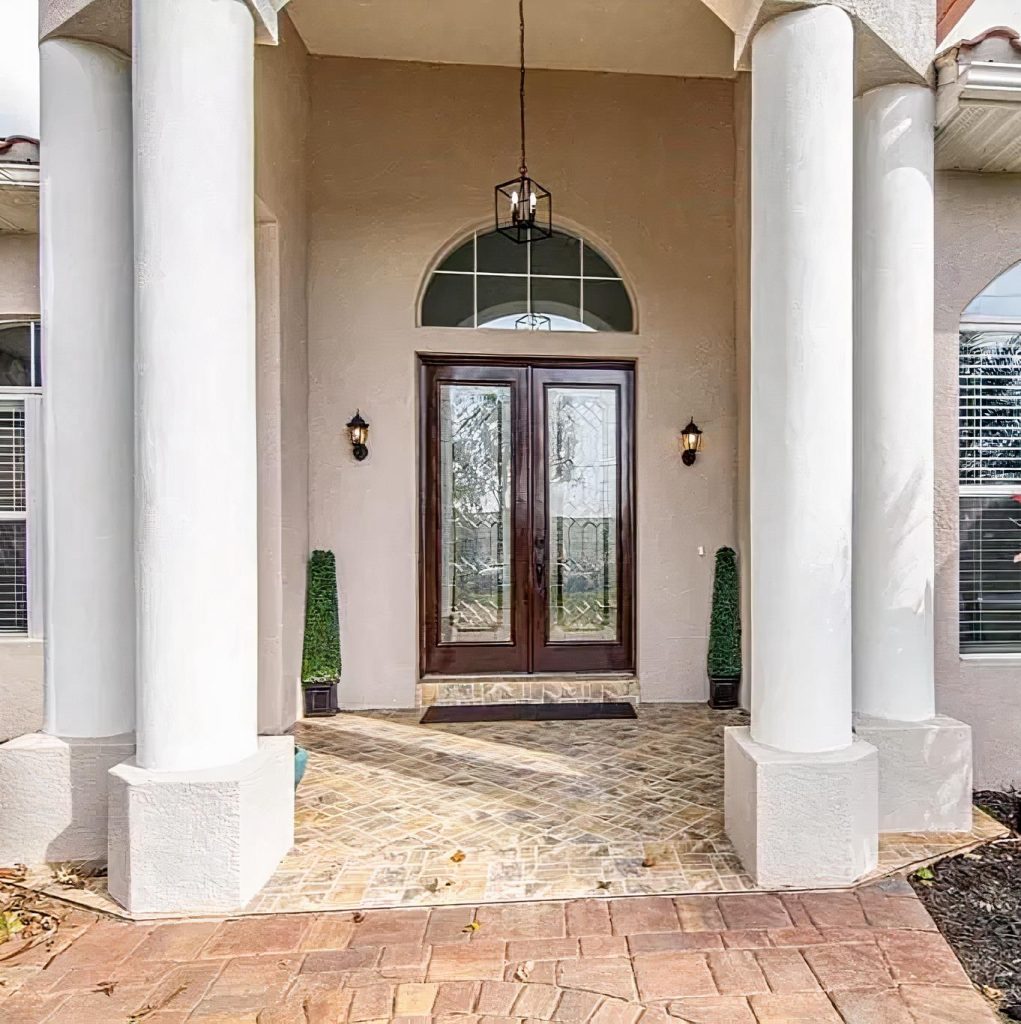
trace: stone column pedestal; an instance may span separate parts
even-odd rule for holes
[[[970,726],[949,717],[939,716],[920,722],[907,722],[857,715],[855,722],[856,735],[878,750],[879,778],[879,832],[969,832],[972,827],[972,739]]]
[[[243,761],[223,767],[188,771],[158,772],[139,768],[133,759],[110,770],[109,890],[112,896],[135,914],[230,912],[244,907],[263,886],[292,845],[294,806],[293,768],[294,744],[291,736],[261,737],[257,753]]]
[[[878,823],[876,798],[879,764],[876,749],[860,739],[845,749],[827,753],[802,754],[779,751],[754,742],[747,728],[729,728],[725,735],[725,813],[728,835],[748,872],[764,888],[848,886],[876,868]]]
[[[33,864],[85,860],[107,860],[108,769],[134,754],[134,734],[102,738],[67,739],[43,733],[24,735],[0,745],[0,865]]]

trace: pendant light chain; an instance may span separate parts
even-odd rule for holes
[[[495,186],[495,230],[518,243],[530,244],[534,240],[553,237],[551,192],[529,177],[526,152],[526,37],[525,0],[518,0],[519,26],[519,95],[520,117],[520,162],[517,177]]]
[[[520,57],[520,120],[521,142],[521,156],[520,171],[522,178],[527,177],[526,144],[526,78],[525,55],[525,29],[524,0],[519,0]]]

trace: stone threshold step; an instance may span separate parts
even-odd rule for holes
[[[418,685],[418,703],[419,707],[476,704],[531,703],[625,702],[638,705],[640,697],[639,678],[631,673],[587,674],[497,675],[465,676],[423,676]]]

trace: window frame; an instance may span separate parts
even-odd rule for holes
[[[961,461],[962,401],[960,385],[962,362],[962,336],[967,333],[983,333],[1021,335],[1021,319],[999,318],[981,319],[962,317],[958,327],[957,370],[957,478],[958,490],[956,515],[958,528],[957,559],[958,655],[961,661],[993,661],[1001,663],[1021,662],[1021,640],[1017,643],[1014,650],[992,651],[970,650],[964,647],[961,581],[962,563],[961,528],[962,524],[962,499],[972,497],[1012,497],[1021,492],[1021,482],[963,482]],[[1021,416],[1021,395],[1017,405]]]
[[[484,228],[477,228],[446,249],[426,275],[417,304],[417,328],[451,330],[476,330],[506,333],[507,329],[478,323],[478,282],[480,276],[493,278],[504,277],[525,281],[526,309],[522,316],[533,315],[532,280],[566,280],[579,282],[579,322],[584,326],[586,281],[616,282],[621,284],[627,296],[631,314],[631,328],[625,331],[604,331],[596,328],[578,329],[554,329],[545,333],[634,335],[638,333],[638,312],[634,294],[626,278],[618,271],[617,276],[597,275],[585,275],[585,248],[590,247],[607,265],[616,269],[616,263],[580,233],[562,227],[557,233],[571,238],[579,244],[578,274],[532,274],[532,244],[526,244],[526,266],[524,274],[507,271],[480,271],[478,265],[478,241],[480,235],[487,235],[492,232]],[[472,281],[472,325],[449,325],[429,324],[423,323],[423,306],[431,283],[437,275],[456,277],[470,277]],[[444,270],[441,265],[453,254],[466,245],[469,239],[472,243],[472,268],[468,270]]]
[[[42,639],[44,631],[44,584],[45,576],[43,528],[44,505],[43,498],[44,479],[43,458],[43,387],[41,383],[41,367],[36,364],[36,355],[41,349],[41,323],[38,317],[0,317],[0,328],[26,326],[30,327],[31,377],[34,383],[29,386],[0,386],[0,405],[21,405],[24,414],[25,512],[0,512],[0,522],[25,522],[26,631],[0,632],[0,643]]]

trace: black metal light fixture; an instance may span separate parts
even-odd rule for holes
[[[515,320],[515,330],[539,331],[541,330],[552,331],[552,321],[550,317],[543,314],[528,313],[520,317]]]
[[[701,449],[703,431],[691,420],[683,429],[681,435],[682,459],[684,465],[689,466],[694,464]]]
[[[495,186],[495,215],[497,231],[518,243],[527,243],[552,236],[552,194],[528,175],[525,140],[526,134],[525,86],[526,82],[524,0],[519,0],[520,72],[520,86],[519,90],[521,143],[519,176]]]
[[[360,412],[356,410],[356,414],[346,425],[350,438],[354,458],[358,461],[364,461],[369,454],[367,444],[369,428],[369,424],[361,417]]]

